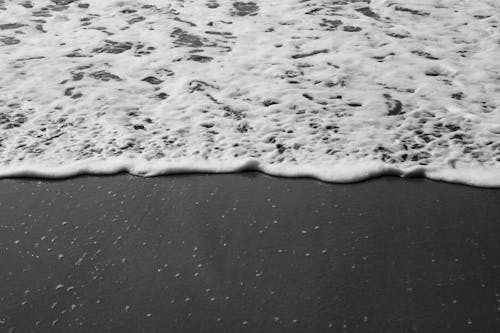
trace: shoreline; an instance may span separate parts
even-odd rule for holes
[[[146,162],[136,162],[129,160],[117,159],[110,162],[77,162],[60,167],[33,170],[33,168],[18,168],[0,172],[0,180],[7,179],[22,179],[63,180],[84,177],[111,177],[124,174],[136,177],[150,178],[191,175],[234,175],[253,172],[272,177],[286,179],[306,179],[331,184],[355,184],[365,182],[380,178],[391,177],[405,179],[421,179],[480,188],[500,189],[500,168],[468,168],[444,170],[419,166],[403,169],[374,161],[362,165],[354,164],[350,167],[345,165],[335,166],[326,173],[310,165],[302,165],[287,169],[279,166],[261,164],[258,160],[252,159],[236,163],[222,164],[215,163],[197,164],[202,166],[194,167],[187,162],[174,164],[164,168],[160,162],[151,166]]]

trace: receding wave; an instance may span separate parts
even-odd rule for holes
[[[84,173],[113,173],[123,171],[145,176],[184,172],[225,172],[259,170],[273,175],[313,177],[330,182],[352,182],[384,174],[426,177],[481,186],[500,187],[500,5],[497,1],[411,0],[336,0],[170,1],[26,0],[0,2],[0,176],[66,177]]]

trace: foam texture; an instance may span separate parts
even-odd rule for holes
[[[500,2],[494,0],[255,0],[248,2],[221,0],[86,0],[0,1],[0,176],[64,177],[82,173],[108,173],[123,171],[146,176],[178,172],[228,172],[249,169],[285,176],[309,176],[332,182],[354,181],[381,174],[412,175],[482,186],[500,187]]]

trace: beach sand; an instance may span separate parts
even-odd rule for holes
[[[354,184],[330,184],[308,179],[282,179],[256,173],[189,175],[143,178],[123,174],[103,177],[86,176],[62,180],[0,179],[0,332],[374,332],[497,332],[500,328],[500,190],[478,188],[419,179],[384,177]]]

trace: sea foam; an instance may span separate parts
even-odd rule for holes
[[[491,0],[256,0],[245,2],[224,0],[182,1],[21,0],[0,1],[0,176],[66,177],[82,173],[112,173],[123,171],[146,176],[183,172],[227,172],[256,169],[273,175],[314,177],[325,181],[348,182],[384,174],[425,177],[482,186],[500,187],[500,2]]]

